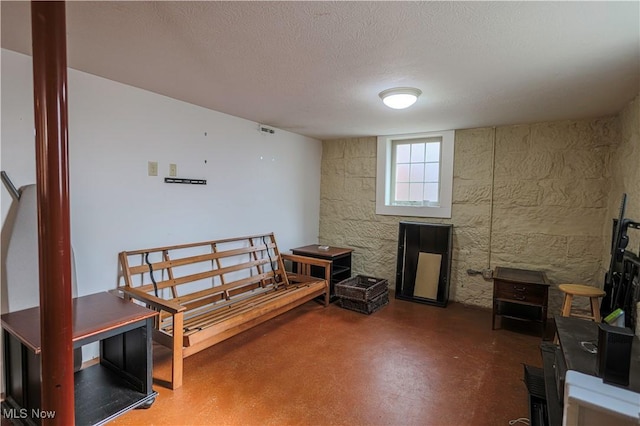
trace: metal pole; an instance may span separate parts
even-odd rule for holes
[[[19,202],[21,195],[21,191],[17,189],[5,171],[0,171],[0,177],[7,190],[15,201]]]
[[[55,417],[42,423],[56,425],[71,425],[75,424],[74,401],[74,378],[73,355],[71,255],[68,179],[67,77],[65,2],[33,1],[31,5],[35,120],[36,140],[36,171],[38,214],[41,348],[42,387],[41,394],[42,410],[55,411]]]

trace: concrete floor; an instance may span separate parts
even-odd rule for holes
[[[451,304],[445,309],[392,299],[387,307],[369,316],[346,310],[334,304],[327,308],[311,302],[186,359],[184,365],[184,386],[174,392],[158,384],[153,387],[160,393],[152,408],[130,412],[113,421],[113,425],[176,425],[199,424],[266,425],[508,425],[509,420],[528,416],[527,393],[522,379],[523,363],[541,366],[539,328],[504,322],[505,328],[491,331],[491,311]],[[154,375],[159,384],[170,377],[165,348],[154,347],[156,361]]]

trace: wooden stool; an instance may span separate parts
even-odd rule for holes
[[[598,323],[601,322],[600,308],[598,298],[605,296],[606,293],[602,290],[598,288],[586,285],[576,284],[561,284],[557,287],[565,294],[562,310],[562,317],[576,317],[590,319]],[[571,313],[572,301],[574,296],[590,297],[591,315],[573,314]]]

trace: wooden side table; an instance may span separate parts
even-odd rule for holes
[[[548,289],[550,284],[544,272],[512,268],[496,267],[494,276],[492,329],[495,329],[495,320],[497,315],[514,319],[540,322],[542,326],[542,337],[546,329],[548,305]]]
[[[100,342],[100,363],[75,372],[74,379],[75,409],[75,422],[80,425],[90,425],[103,424],[136,407],[149,407],[155,400],[157,393],[152,388],[152,355],[151,336],[156,312],[104,292],[73,299],[73,343],[74,349],[93,342]],[[40,378],[43,373],[41,369],[40,313],[39,306],[25,310],[3,314],[1,320],[4,336],[5,400],[2,404],[4,415],[8,414],[18,421],[39,424],[41,418],[21,417],[23,414],[29,416],[40,410]]]
[[[294,255],[299,255],[323,259],[332,261],[331,270],[330,297],[332,301],[336,299],[334,288],[335,284],[351,277],[351,257],[353,249],[348,248],[334,247],[330,246],[325,250],[320,249],[320,245],[314,244],[295,248],[291,250]],[[311,276],[325,277],[321,267],[312,267]]]

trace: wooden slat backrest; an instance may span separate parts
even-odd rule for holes
[[[167,272],[169,279],[173,280],[174,278],[173,271],[171,266],[167,267]],[[166,261],[170,261],[168,250],[163,250],[163,259]],[[177,290],[175,285],[170,287],[172,288],[171,289],[173,298],[177,298]]]
[[[212,251],[213,253],[217,253],[217,245],[215,242],[211,244]],[[215,258],[216,265],[218,269],[222,269],[221,263],[219,258]],[[222,284],[225,284],[225,280],[223,275],[220,275],[220,279]],[[249,238],[249,242],[250,240],[252,247],[253,245],[253,240]],[[214,260],[210,261],[214,263]],[[258,270],[260,272],[261,272],[259,268]],[[213,264],[212,267],[213,269]]]
[[[223,299],[228,299],[234,295],[260,287],[266,288],[272,286],[289,285],[283,262],[276,244],[274,234],[268,234],[188,244],[121,252],[119,256],[124,279],[124,285],[167,299],[171,299],[192,309]],[[171,297],[166,296],[163,289],[170,289]],[[202,287],[193,289],[189,285]],[[139,264],[132,265],[133,261]]]

